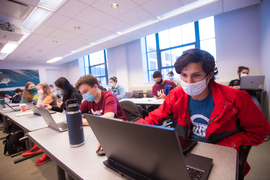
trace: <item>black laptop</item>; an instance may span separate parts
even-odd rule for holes
[[[107,118],[85,114],[85,117],[99,142],[103,148],[108,159],[103,164],[115,171],[127,179],[154,179],[152,180],[164,179],[168,180],[173,179],[180,179],[184,180],[197,179],[207,179],[211,170],[213,159],[208,158],[188,153],[184,157],[180,144],[178,136],[174,128],[170,128],[158,126],[147,125],[134,123],[111,118]]]

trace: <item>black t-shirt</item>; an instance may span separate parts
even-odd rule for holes
[[[229,84],[229,86],[240,86],[240,80],[238,79],[233,79],[235,80],[231,80]]]

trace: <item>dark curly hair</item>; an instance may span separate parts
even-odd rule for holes
[[[175,69],[178,74],[181,74],[182,69],[188,65],[189,63],[193,63],[202,62],[202,67],[204,72],[208,75],[213,72],[214,74],[214,75],[211,80],[215,80],[215,75],[217,75],[218,71],[216,65],[215,67],[215,62],[214,58],[211,54],[206,51],[200,49],[194,48],[196,49],[190,49],[186,51],[184,51],[182,55],[179,57],[177,59],[174,65]]]

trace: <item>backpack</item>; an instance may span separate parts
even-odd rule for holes
[[[7,136],[3,142],[4,146],[4,154],[5,156],[8,151],[8,155],[11,155],[17,153],[26,149],[26,147],[25,142],[20,142],[19,139],[24,136],[24,132],[17,127],[14,127],[14,124],[13,127],[10,128],[11,131],[9,135]]]

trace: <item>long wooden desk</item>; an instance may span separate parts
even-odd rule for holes
[[[56,162],[56,164],[69,174],[72,178],[77,179],[108,179],[112,180],[117,179],[123,179],[122,177],[113,171],[103,165],[103,161],[107,158],[98,156],[95,152],[98,142],[89,126],[84,126],[85,143],[83,146],[76,148],[71,148],[69,144],[68,131],[60,133],[50,128],[45,128],[37,131],[31,132],[29,134],[30,139],[35,143],[49,156]],[[213,158],[213,167],[208,180],[230,180],[237,179],[238,165],[238,154],[235,149],[222,146],[205,143],[198,142],[198,143],[191,152],[195,154],[200,155],[211,158]],[[58,175],[60,180],[64,176]]]

